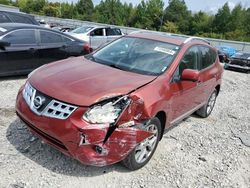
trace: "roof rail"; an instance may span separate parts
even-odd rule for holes
[[[188,38],[182,43],[185,44],[193,40],[200,40],[204,42],[205,42],[210,45],[211,43],[207,40],[203,38],[197,37],[190,37]]]

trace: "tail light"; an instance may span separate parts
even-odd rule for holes
[[[89,43],[85,43],[83,46],[83,50],[87,52],[88,53],[90,53],[94,50],[90,47]]]

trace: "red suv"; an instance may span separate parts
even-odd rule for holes
[[[31,73],[25,85],[21,87],[17,97],[16,106],[17,115],[24,121],[33,133],[55,148],[87,165],[104,166],[122,161],[125,166],[132,170],[140,168],[149,161],[164,133],[171,127],[177,124],[186,117],[195,112],[202,117],[208,117],[213,109],[216,98],[220,90],[221,80],[223,70],[220,64],[216,49],[210,46],[207,41],[197,38],[185,38],[168,35],[145,32],[141,32],[122,37],[95,52],[84,57],[70,58],[40,67]]]

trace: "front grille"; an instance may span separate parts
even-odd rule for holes
[[[45,109],[43,112],[43,116],[44,115],[48,117],[56,118],[61,119],[65,119],[69,117],[76,108],[75,106],[69,105],[61,102],[55,101],[57,100],[52,100],[49,104]]]
[[[75,106],[71,105],[58,101],[47,96],[40,92],[34,88],[27,82],[23,90],[23,96],[26,102],[32,111],[38,115],[54,118],[59,119],[66,119],[78,108]]]

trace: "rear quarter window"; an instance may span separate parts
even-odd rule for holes
[[[60,43],[64,42],[62,36],[59,34],[49,31],[40,31],[40,33],[41,43],[45,44],[52,43]]]

